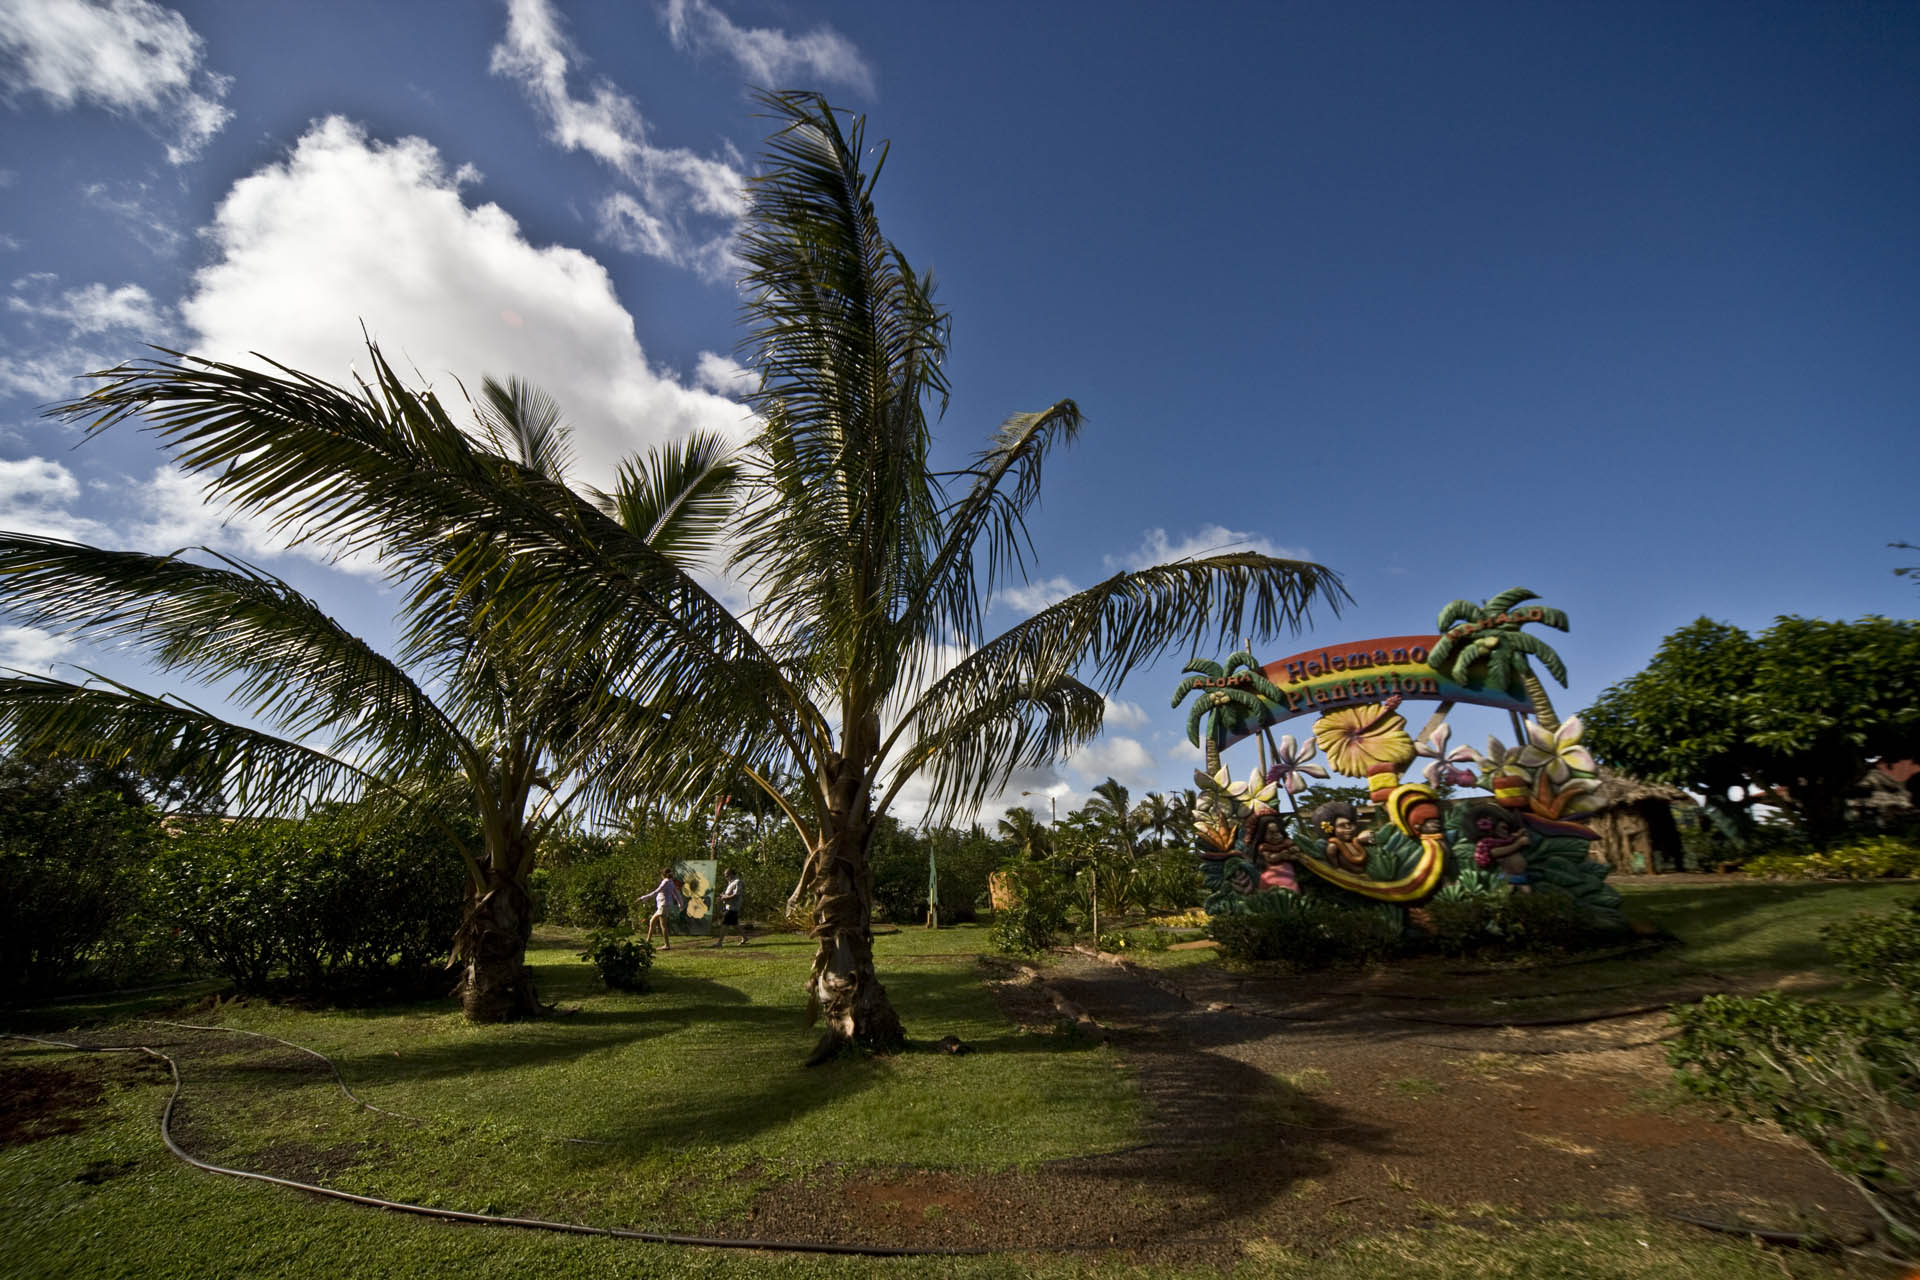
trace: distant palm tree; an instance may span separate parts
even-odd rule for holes
[[[1172,841],[1178,832],[1176,807],[1164,794],[1150,791],[1134,809],[1134,821],[1141,830],[1154,836],[1158,844],[1163,846]]]
[[[1000,836],[1014,847],[1016,853],[1029,861],[1040,861],[1051,852],[1051,837],[1047,826],[1029,809],[1021,806],[1008,809],[997,825]]]
[[[1516,586],[1477,605],[1467,600],[1454,600],[1441,609],[1436,625],[1443,633],[1428,655],[1428,664],[1462,685],[1480,674],[1488,684],[1506,691],[1517,683],[1526,691],[1536,719],[1549,732],[1560,725],[1545,689],[1527,660],[1528,654],[1537,658],[1564,688],[1567,678],[1564,663],[1553,649],[1520,629],[1524,624],[1535,623],[1566,631],[1569,626],[1567,616],[1559,609],[1537,605],[1516,609],[1522,602],[1539,598],[1533,591]]]

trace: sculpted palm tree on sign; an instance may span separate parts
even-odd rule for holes
[[[1540,605],[1518,606],[1539,596],[1528,589],[1516,587],[1500,593],[1479,606],[1468,600],[1454,600],[1441,609],[1437,623],[1442,635],[1427,657],[1428,664],[1456,683],[1466,683],[1479,673],[1488,684],[1506,690],[1518,682],[1527,692],[1536,720],[1551,732],[1560,724],[1543,685],[1527,660],[1529,655],[1537,658],[1564,688],[1567,678],[1564,663],[1553,649],[1520,629],[1530,622],[1566,631],[1570,625],[1563,610]]]
[[[1101,729],[1104,692],[1169,646],[1299,626],[1315,601],[1337,608],[1345,592],[1322,566],[1246,553],[1203,557],[1116,575],[984,641],[983,614],[997,584],[1025,570],[1026,527],[1049,448],[1078,434],[1082,416],[1071,400],[1008,419],[968,466],[940,474],[930,468],[929,404],[943,404],[946,321],[930,285],[879,232],[867,155],[859,122],[848,130],[818,96],[786,93],[765,99],[780,124],[752,190],[741,253],[761,430],[740,456],[741,504],[726,517],[740,548],[733,561],[756,601],[750,628],[679,561],[549,476],[487,461],[432,402],[384,378],[360,407],[302,374],[266,375],[185,358],[120,368],[69,414],[102,423],[140,413],[221,499],[416,567],[449,602],[485,595],[486,644],[534,671],[604,674],[607,684],[575,706],[570,740],[595,744],[593,782],[608,796],[696,801],[734,773],[764,788],[804,838],[816,951],[807,986],[812,1009],[827,1022],[814,1061],[852,1043],[894,1049],[905,1034],[872,964],[870,838],[893,801],[914,777],[925,779],[932,821],[943,821],[1003,789],[1015,770],[1050,764]],[[773,784],[785,772],[800,780],[792,795]]]
[[[434,801],[468,806],[479,820],[483,846],[471,849],[453,836],[469,871],[470,899],[454,947],[465,1013],[478,1022],[533,1014],[539,1003],[524,955],[533,920],[528,884],[543,837],[572,810],[607,807],[606,751],[587,729],[594,701],[608,696],[616,681],[589,651],[537,669],[493,641],[482,617],[517,594],[522,567],[495,561],[455,586],[462,545],[454,538],[395,550],[395,573],[408,588],[398,662],[370,648],[283,580],[225,556],[213,563],[94,548],[25,534],[0,534],[0,602],[12,617],[105,641],[131,642],[148,650],[161,670],[225,686],[237,706],[269,726],[263,730],[222,718],[172,694],[154,696],[102,679],[83,685],[25,674],[0,679],[0,735],[35,749],[132,765],[161,777],[212,770],[242,811],[287,811],[343,795],[368,794],[434,811]],[[462,457],[471,481],[506,492],[528,483],[557,484],[565,464],[565,437],[552,402],[522,383],[485,383],[476,441],[454,427],[434,399],[407,391],[375,351],[376,385],[363,398],[313,381],[294,382],[237,370],[152,372],[148,391],[182,394],[210,413],[246,400],[262,415],[274,407],[376,435],[389,429],[389,413],[414,417],[421,436]],[[719,529],[714,498],[732,479],[719,440],[697,437],[638,466],[609,502],[661,551],[698,556]],[[80,403],[86,412],[113,412],[109,397]]]
[[[1248,650],[1231,653],[1225,664],[1198,658],[1189,661],[1182,670],[1195,673],[1179,683],[1170,704],[1177,708],[1190,692],[1201,691],[1191,707],[1188,724],[1189,741],[1196,746],[1203,746],[1207,773],[1219,772],[1221,744],[1236,733],[1257,725],[1262,715],[1281,697],[1279,690],[1268,681]]]

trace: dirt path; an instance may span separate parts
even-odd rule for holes
[[[1186,970],[1175,980],[1072,955],[1054,957],[1045,982],[1100,1023],[1137,1072],[1149,1113],[1145,1145],[1131,1151],[1053,1164],[1030,1173],[983,1178],[934,1172],[818,1176],[811,1185],[770,1189],[755,1209],[756,1228],[871,1241],[877,1228],[901,1244],[1008,1245],[1045,1243],[1117,1246],[1203,1257],[1254,1236],[1300,1247],[1434,1219],[1531,1219],[1628,1212],[1681,1213],[1720,1222],[1802,1229],[1809,1218],[1865,1226],[1871,1211],[1809,1153],[1763,1131],[1721,1122],[1674,1094],[1661,1045],[1665,1014],[1643,1014],[1566,1027],[1500,1028],[1451,1026],[1425,1019],[1450,1017],[1414,984],[1400,983],[1406,1011],[1352,989],[1304,995],[1281,980],[1241,978],[1212,969]],[[1053,1011],[1030,992],[1024,997],[1043,1020]]]

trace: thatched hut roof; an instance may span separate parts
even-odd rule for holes
[[[1646,781],[1620,773],[1602,764],[1597,771],[1602,783],[1600,793],[1604,804],[1591,812],[1602,813],[1612,809],[1652,801],[1668,803],[1695,804],[1694,797],[1680,788],[1662,783]]]

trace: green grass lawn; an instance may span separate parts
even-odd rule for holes
[[[876,940],[884,980],[916,1041],[955,1034],[980,1051],[958,1058],[921,1049],[888,1059],[846,1059],[809,1072],[800,1065],[814,1038],[799,1013],[811,946],[797,936],[758,936],[749,948],[717,951],[692,938],[658,957],[649,994],[606,993],[577,955],[578,935],[543,931],[532,954],[545,996],[571,1012],[538,1023],[471,1028],[450,1004],[314,1011],[253,1001],[177,1018],[282,1036],[330,1055],[360,1096],[417,1123],[366,1113],[344,1100],[327,1075],[245,1039],[111,1021],[90,1030],[123,1041],[195,1038],[178,1125],[197,1155],[244,1168],[317,1158],[337,1188],[439,1206],[689,1234],[750,1235],[744,1211],[761,1188],[843,1168],[903,1165],[990,1171],[1120,1148],[1140,1140],[1140,1104],[1119,1053],[1068,1034],[1024,1033],[1007,1023],[981,984],[985,930],[966,926],[889,933]],[[1219,1275],[1222,1269],[1079,1255],[873,1260],[680,1249],[627,1241],[453,1225],[388,1214],[196,1171],[162,1148],[156,1126],[166,1078],[119,1055],[84,1055],[0,1041],[0,1090],[31,1065],[57,1065],[96,1077],[106,1088],[80,1130],[0,1147],[0,1275],[26,1277],[408,1276]],[[1229,1272],[1253,1276],[1766,1276],[1782,1274],[1775,1257],[1651,1220],[1385,1233],[1298,1255],[1253,1242],[1225,1260]],[[97,1016],[157,1016],[152,995],[43,1009],[38,1028]],[[1834,1274],[1814,1259],[1787,1259],[1789,1274]],[[1751,910],[1803,919],[1807,913],[1761,901]]]
[[[1683,884],[1667,887],[1654,878],[1623,886],[1624,908],[1630,917],[1658,926],[1682,940],[1686,958],[1699,966],[1730,973],[1759,971],[1835,973],[1819,934],[1820,928],[1863,910],[1889,910],[1920,897],[1920,884],[1820,881],[1781,882],[1736,880],[1723,885]]]

